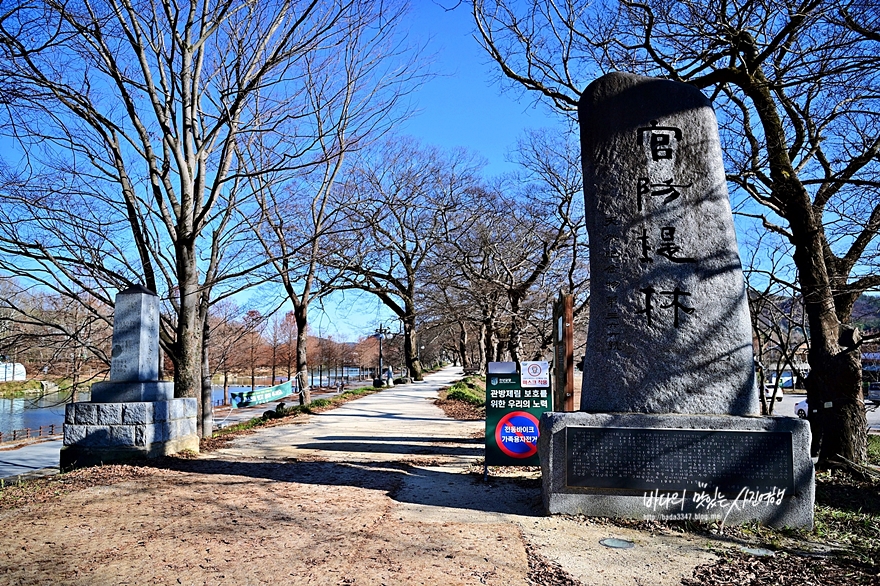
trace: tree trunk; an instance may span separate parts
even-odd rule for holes
[[[256,367],[255,362],[255,346],[252,340],[250,351],[250,381],[251,391],[255,391],[255,371]]]
[[[811,341],[809,355],[811,371],[806,381],[811,429],[813,436],[812,454],[819,456],[818,466],[834,466],[841,458],[861,464],[867,460],[866,443],[867,423],[862,398],[860,352],[854,341],[841,339],[847,333],[838,318],[823,252],[824,231],[813,213],[808,196],[802,186],[787,185],[788,217],[794,238],[794,261],[798,268],[805,309],[809,323]]]
[[[485,350],[486,367],[491,362],[499,361],[501,353],[499,346],[500,342],[498,338],[498,334],[496,329],[495,316],[490,314],[483,322],[482,327],[484,334],[483,342]]]
[[[862,401],[860,356],[857,345],[841,339],[843,319],[849,319],[849,315],[838,315],[832,288],[834,266],[827,266],[825,252],[830,251],[822,222],[823,208],[814,208],[810,195],[801,182],[789,158],[785,131],[767,81],[759,68],[744,81],[743,88],[753,101],[766,137],[773,198],[783,204],[782,213],[789,223],[794,250],[793,259],[797,269],[809,325],[810,344],[809,359],[811,370],[806,382],[813,444],[811,452],[819,457],[818,466],[832,466],[842,458],[861,464],[866,461],[866,418]]]
[[[404,327],[404,348],[405,358],[409,372],[409,376],[414,380],[420,381],[423,380],[423,370],[418,355],[417,346],[415,318],[415,314],[411,314],[403,319]]]
[[[297,380],[300,391],[300,404],[307,404],[311,402],[311,398],[308,377],[307,332],[307,322],[306,307],[302,305],[295,307],[294,312],[297,328],[296,360],[297,374]]]
[[[507,346],[512,362],[520,362],[522,358],[522,333],[520,313],[521,302],[525,296],[521,292],[517,291],[507,293],[511,306],[511,318],[510,331]]]
[[[175,370],[175,398],[200,398],[202,366],[202,325],[200,317],[201,296],[199,292],[198,271],[194,247],[178,244],[177,251],[178,272],[180,276],[179,307],[176,332],[177,336]]]
[[[459,328],[458,353],[461,358],[462,367],[467,368],[470,366],[467,355],[468,335],[466,327],[464,322],[460,321],[458,322]]]
[[[207,312],[205,312],[202,342],[202,369],[201,402],[200,416],[197,427],[201,438],[211,438],[213,431],[213,407],[212,384],[209,357],[209,343],[210,331],[207,318]]]

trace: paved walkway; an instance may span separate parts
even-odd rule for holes
[[[425,377],[424,381],[388,388],[379,393],[355,400],[331,411],[298,419],[291,425],[260,430],[259,434],[242,437],[235,441],[234,447],[223,451],[223,457],[258,457],[274,459],[302,459],[320,456],[324,461],[369,462],[409,459],[414,455],[429,455],[446,465],[468,466],[483,456],[483,439],[469,437],[483,430],[483,421],[457,421],[446,418],[441,410],[433,404],[440,389],[463,377],[461,369],[451,367]]]
[[[19,478],[30,478],[55,474],[59,473],[60,451],[63,445],[62,436],[54,436],[50,439],[15,442],[0,443],[0,478],[13,482]],[[215,428],[227,426],[261,416],[266,410],[274,408],[278,401],[245,408],[215,407],[214,418]],[[329,397],[338,394],[336,391],[314,391],[313,399]],[[297,404],[299,400],[295,397],[283,398],[284,402]]]
[[[27,443],[18,447],[13,443],[1,447],[6,449],[0,449],[0,479],[16,478],[20,476],[30,477],[54,474],[58,472],[59,461],[62,444],[61,436],[48,440]]]
[[[362,471],[359,482],[379,484],[379,476],[398,475],[401,483],[394,493],[393,519],[411,526],[466,527],[504,527],[503,531],[521,535],[540,554],[586,584],[677,584],[698,565],[717,559],[704,540],[670,532],[649,534],[618,526],[586,523],[570,517],[548,517],[543,514],[538,471],[530,474],[532,480],[516,473],[517,478],[490,477],[488,482],[481,481],[479,464],[484,456],[483,421],[457,421],[446,418],[441,409],[433,404],[439,390],[464,376],[460,368],[449,367],[426,377],[424,382],[398,386],[352,402],[322,414],[296,419],[292,424],[260,429],[255,434],[238,437],[230,447],[206,454],[202,458],[250,465],[265,472],[251,472],[254,476],[271,475],[272,465],[283,462],[315,462],[314,482],[326,482],[325,466],[335,466],[342,484],[345,469]],[[638,547],[627,550],[608,549],[598,543],[609,536],[633,541]],[[296,480],[311,483],[308,475]]]

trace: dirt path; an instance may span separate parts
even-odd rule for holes
[[[601,584],[677,584],[697,566],[715,559],[705,539],[679,533],[651,534],[604,523],[541,515],[539,482],[534,478],[493,478],[486,484],[471,468],[482,455],[481,422],[449,421],[431,401],[439,388],[461,374],[449,368],[423,384],[398,387],[350,403],[326,413],[238,438],[227,448],[190,460],[163,460],[163,468],[136,468],[130,480],[85,490],[0,513],[0,582],[15,584],[342,584]],[[606,536],[634,540],[634,549],[614,550],[598,544]]]

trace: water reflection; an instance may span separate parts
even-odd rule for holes
[[[69,393],[52,393],[43,395],[36,394],[17,398],[0,398],[0,433],[9,434],[14,430],[22,430],[28,428],[36,431],[40,426],[63,425],[65,405],[69,400]],[[333,376],[329,373],[314,373],[309,382],[324,386],[335,387],[341,379],[348,383],[358,378],[361,370],[346,368],[342,377]],[[224,400],[223,386],[213,386],[212,397],[215,404]],[[238,392],[249,391],[251,386],[229,386],[229,392]],[[88,401],[91,393],[81,391],[78,395],[79,401]],[[258,387],[268,386],[257,384]],[[284,381],[279,378],[279,383]]]
[[[4,435],[10,433],[14,430],[20,430],[28,428],[35,430],[42,426],[46,426],[54,424],[60,426],[64,419],[65,404],[69,399],[69,393],[56,393],[42,395],[38,394],[13,398],[0,398],[0,430]],[[89,401],[90,394],[86,392],[80,392],[78,398],[82,401]]]

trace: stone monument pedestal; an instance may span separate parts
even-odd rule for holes
[[[186,450],[199,452],[199,438],[196,427],[197,403],[196,398],[180,398],[161,401],[98,403],[86,402],[67,404],[66,409],[64,431],[64,443],[60,457],[60,468],[64,470],[123,461],[135,458],[151,458],[163,456]]]
[[[60,468],[64,470],[143,457],[157,457],[187,450],[199,452],[199,439],[196,422],[198,406],[196,398],[174,398],[174,383],[159,380],[159,320],[158,299],[154,293],[140,286],[133,286],[117,295],[114,313],[112,357],[109,381],[93,384],[90,402],[73,403],[66,406],[64,429],[64,446],[61,451]]]
[[[814,489],[808,422],[790,418],[761,418],[755,378],[751,320],[727,189],[717,122],[711,103],[698,89],[679,82],[614,72],[595,80],[583,91],[578,106],[584,176],[585,218],[590,240],[590,319],[585,354],[580,413],[547,413],[540,422],[539,453],[543,471],[544,504],[548,512],[656,520],[716,521],[731,524],[755,520],[777,527],[812,527]]]
[[[773,418],[715,415],[613,413],[574,413],[546,413],[540,422],[539,455],[541,460],[544,508],[549,513],[655,520],[717,521],[732,525],[755,520],[774,527],[813,527],[814,469],[809,455],[810,433],[807,421],[788,417]]]

